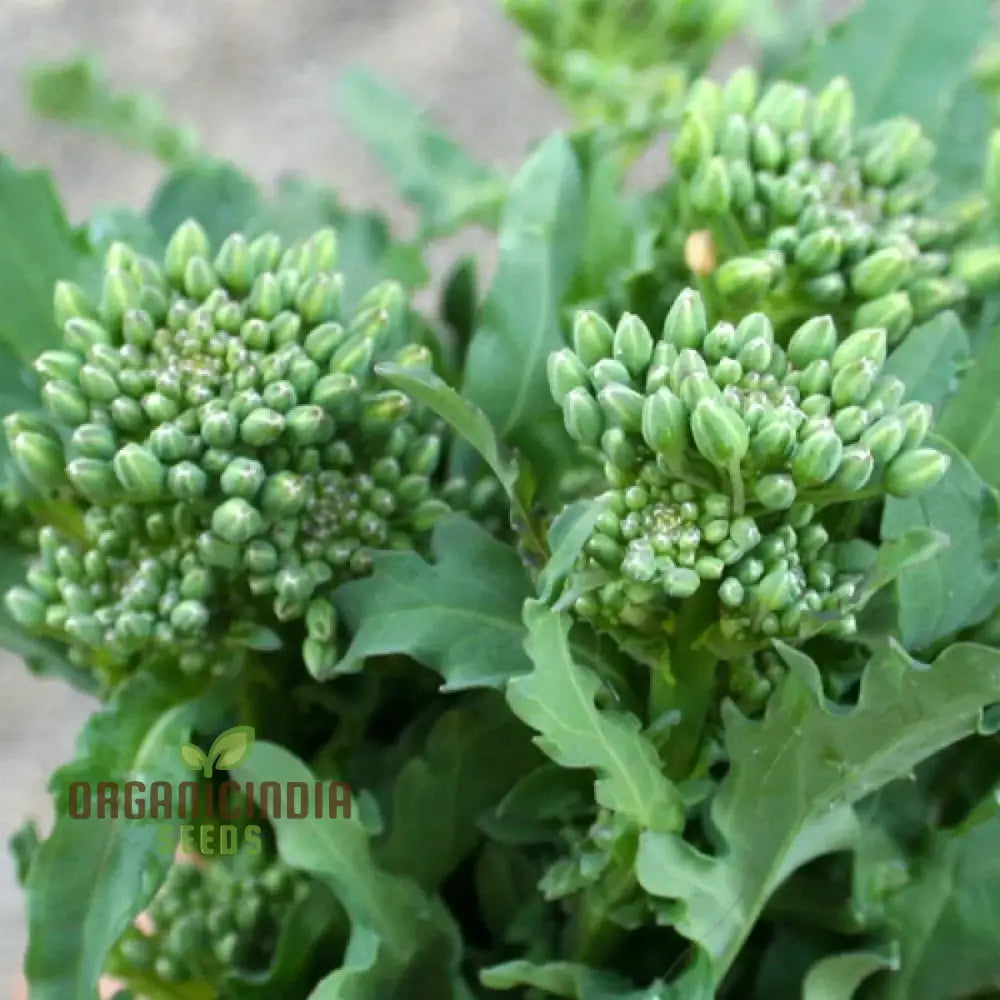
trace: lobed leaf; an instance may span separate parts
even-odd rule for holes
[[[563,767],[593,769],[599,774],[594,788],[597,803],[629,817],[644,828],[665,831],[676,830],[683,821],[684,809],[680,792],[663,773],[655,748],[641,731],[639,720],[620,711],[600,710],[594,702],[602,683],[597,674],[575,662],[568,640],[569,619],[545,607],[540,601],[528,600],[523,611],[528,634],[525,646],[534,668],[529,674],[511,679],[507,689],[507,700],[516,715],[539,734],[534,740],[548,756]]]
[[[522,648],[521,606],[530,593],[530,582],[515,552],[468,519],[452,516],[437,524],[430,543],[431,562],[412,552],[376,552],[371,576],[342,585],[333,597],[354,639],[329,676],[357,672],[367,657],[403,653],[436,670],[444,679],[443,690],[452,691],[473,687],[500,687],[511,677],[524,672],[530,666]]]
[[[713,803],[710,816],[726,847],[715,857],[704,854],[674,835],[651,831],[642,835],[636,868],[638,880],[648,892],[684,904],[675,928],[710,954],[717,983],[733,963],[768,899],[792,872],[820,856],[852,847],[860,830],[852,805],[870,793],[913,770],[921,761],[977,730],[984,708],[1000,698],[1000,651],[970,644],[952,645],[928,667],[912,660],[895,644],[873,657],[864,673],[857,706],[847,710],[826,703],[817,667],[807,656],[779,644],[790,671],[769,702],[762,721],[750,721],[728,702],[724,712],[725,744],[732,765]]]

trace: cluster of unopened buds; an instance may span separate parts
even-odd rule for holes
[[[800,326],[782,348],[766,315],[752,312],[735,325],[723,320],[710,327],[700,295],[689,289],[677,298],[657,339],[637,316],[626,313],[614,329],[595,312],[578,313],[571,346],[549,357],[549,383],[570,435],[602,459],[607,488],[575,578],[577,613],[603,626],[653,632],[669,626],[678,603],[708,585],[717,589],[723,635],[798,638],[818,630],[851,633],[858,579],[838,573],[835,549],[819,516],[826,507],[884,495],[911,497],[935,484],[947,469],[948,456],[923,444],[933,414],[925,403],[904,401],[905,387],[899,379],[884,373],[888,339],[885,329],[861,329],[840,340],[830,316],[815,317]]]
[[[11,450],[24,477],[40,492],[68,491],[83,513],[76,533],[46,527],[26,584],[7,595],[16,620],[120,664],[152,647],[173,654],[183,669],[197,673],[212,659],[211,641],[253,607],[258,621],[305,619],[308,635],[304,648],[311,669],[320,670],[336,659],[333,609],[325,595],[332,586],[369,570],[372,549],[414,548],[443,515],[458,509],[489,517],[500,497],[493,480],[442,482],[439,474],[446,445],[443,422],[374,374],[379,359],[419,368],[431,364],[430,348],[407,339],[408,308],[398,283],[377,285],[345,316],[335,233],[328,229],[286,248],[276,236],[229,236],[213,254],[204,230],[191,220],[175,231],[159,263],[118,242],[107,253],[101,298],[94,303],[75,285],[59,283],[54,304],[65,342],[36,359],[47,417],[15,413],[5,421]]]
[[[702,79],[689,91],[683,123],[670,149],[680,179],[682,223],[689,234],[687,266],[705,279],[727,309],[764,308],[780,327],[829,310],[846,329],[884,328],[892,347],[915,325],[966,302],[970,295],[1000,284],[1000,249],[976,245],[972,235],[986,205],[979,199],[941,211],[933,207],[935,147],[916,121],[898,117],[857,131],[854,126],[854,97],[848,81],[838,77],[817,95],[791,82],[774,82],[761,94],[758,77],[752,70],[740,70],[725,85]]]

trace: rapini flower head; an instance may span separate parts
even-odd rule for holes
[[[42,491],[69,485],[86,511],[84,537],[64,539],[64,565],[43,552],[35,594],[46,602],[45,627],[90,644],[106,643],[109,657],[120,662],[153,638],[163,647],[188,640],[193,655],[204,634],[223,630],[242,601],[268,602],[278,622],[302,617],[325,589],[368,569],[371,549],[413,547],[454,504],[488,513],[498,497],[493,482],[450,484],[446,501],[438,474],[446,445],[440,421],[375,375],[373,365],[382,358],[417,367],[429,365],[429,349],[407,339],[408,308],[400,285],[387,281],[371,289],[349,315],[342,307],[343,277],[336,271],[337,235],[329,229],[288,247],[269,234],[250,241],[235,233],[214,250],[198,224],[189,220],[172,235],[161,264],[118,242],[108,251],[100,296],[93,302],[73,285],[58,284],[54,304],[64,329],[64,345],[37,358],[44,402],[54,430],[30,427],[17,416],[6,424],[12,451],[27,480]],[[33,608],[23,589],[15,599],[17,608]]]
[[[729,315],[759,307],[778,320],[778,338],[816,312],[833,312],[842,334],[869,327],[884,327],[891,348],[915,325],[946,309],[962,306],[972,293],[996,286],[1000,276],[1000,253],[993,245],[958,249],[978,217],[965,206],[944,212],[934,207],[934,146],[915,121],[898,117],[864,129],[855,125],[853,92],[841,77],[816,94],[788,82],[771,83],[762,93],[755,75],[744,69],[722,86],[703,79],[690,89],[683,121],[672,144],[672,159],[682,187],[683,221],[689,233],[710,234],[714,267],[710,287]]]
[[[658,338],[634,315],[624,315],[615,330],[593,312],[577,315],[572,347],[553,354],[549,369],[552,394],[562,407],[568,432],[600,455],[609,487],[576,582],[587,590],[577,601],[577,612],[606,626],[648,630],[661,626],[679,600],[693,595],[706,581],[717,587],[726,639],[751,635],[796,638],[813,628],[808,619],[823,615],[841,632],[853,629],[850,611],[855,582],[838,574],[827,534],[815,518],[823,507],[884,495],[909,497],[939,481],[948,465],[948,456],[923,446],[931,415],[926,404],[905,402],[902,382],[884,373],[888,338],[884,328],[861,329],[841,339],[830,316],[816,316],[795,329],[784,348],[763,312],[710,325],[701,295],[689,289],[676,298]]]

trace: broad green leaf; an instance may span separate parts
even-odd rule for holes
[[[958,390],[945,407],[934,429],[963,453],[982,478],[994,488],[1000,488],[1000,401],[995,388],[1000,382],[1000,326],[994,326],[962,379]]]
[[[230,234],[242,230],[260,213],[260,195],[256,185],[235,167],[225,162],[204,160],[180,167],[167,176],[155,192],[147,211],[149,219],[159,238],[166,242],[179,225],[193,217],[203,226],[215,249]]]
[[[802,1000],[852,1000],[861,984],[876,973],[882,971],[897,971],[899,967],[898,956],[872,951],[859,951],[830,956],[819,961],[809,970],[803,985]]]
[[[431,371],[407,369],[393,364],[383,363],[376,366],[376,372],[388,381],[434,411],[482,456],[503,487],[511,503],[512,524],[530,547],[535,558],[544,560],[546,552],[544,544],[537,536],[528,507],[530,502],[530,485],[523,477],[518,463],[497,439],[497,435],[488,417],[478,408],[458,393]]]
[[[868,568],[858,599],[863,603],[878,591],[897,579],[908,569],[923,564],[948,547],[950,543],[949,536],[935,529],[918,527],[907,531],[897,538],[888,539],[875,550],[872,565]]]
[[[77,126],[108,136],[127,146],[149,153],[168,165],[178,165],[198,155],[200,142],[193,128],[172,123],[162,102],[152,95],[135,92],[116,93],[111,87],[102,66],[93,58],[81,57],[63,62],[38,64],[29,68],[25,82],[30,107],[34,113],[46,118]]]
[[[221,770],[227,770],[240,763],[252,747],[254,740],[254,729],[249,726],[237,726],[229,729],[219,735],[214,741],[208,754],[209,759],[213,761],[215,767]]]
[[[355,815],[350,818],[310,819],[271,818],[281,857],[291,867],[310,872],[333,890],[351,921],[351,935],[342,966],[321,982],[311,994],[312,1000],[377,1000],[389,996],[432,996],[447,1000],[454,996],[453,983],[457,973],[457,931],[439,899],[425,894],[414,881],[383,871],[373,859],[369,835]],[[258,740],[248,758],[235,770],[236,781],[266,781],[315,783],[309,768],[283,747]]]
[[[650,831],[642,835],[636,868],[638,880],[648,892],[683,904],[675,925],[678,931],[710,952],[717,983],[730,968],[769,898],[791,873],[817,857],[852,847],[860,829],[852,806],[865,796],[911,771],[923,760],[977,730],[984,707],[1000,699],[1000,651],[970,644],[953,645],[928,666],[913,661],[894,643],[872,658],[863,674],[857,706],[846,710],[825,702],[819,670],[805,655],[778,644],[790,670],[770,700],[762,721],[750,721],[729,702],[724,708],[725,744],[732,765],[713,803],[710,816],[725,845],[715,857],[702,854],[678,837]]]
[[[546,754],[563,767],[592,769],[598,773],[594,793],[599,804],[631,818],[645,829],[674,830],[683,822],[684,809],[679,791],[663,773],[653,744],[644,735],[637,719],[621,711],[599,709],[594,701],[602,682],[594,672],[576,662],[568,641],[569,620],[531,599],[525,604],[524,619],[529,634],[525,646],[534,668],[528,675],[513,678],[508,685],[507,700],[516,715],[538,733],[535,741]]]
[[[928,849],[910,864],[910,882],[886,900],[890,933],[901,949],[901,966],[895,974],[883,979],[878,996],[887,1000],[960,1000],[989,993],[1000,985],[1000,952],[995,945],[1000,936],[1000,914],[995,903],[1000,889],[1000,817],[956,835],[944,830],[932,836]]]
[[[365,70],[355,69],[342,76],[339,91],[339,109],[371,148],[401,195],[420,210],[422,237],[445,235],[470,222],[493,226],[506,189],[506,177],[473,161],[404,95]]]
[[[7,158],[0,157],[0,301],[4,302],[0,315],[0,342],[22,361],[29,362],[44,350],[59,345],[61,337],[53,316],[52,295],[55,282],[60,279],[79,280],[92,262],[89,252],[70,227],[48,175],[39,171],[21,171]]]
[[[519,778],[543,760],[531,742],[528,731],[510,714],[499,695],[487,692],[482,697],[442,714],[428,735],[425,749],[402,766],[393,789],[388,835],[375,845],[375,856],[382,868],[411,877],[429,891],[436,890],[468,855],[479,838],[478,821],[483,814],[497,806]]]
[[[903,3],[880,0],[863,0],[833,32],[820,48],[807,80],[818,88],[837,75],[847,75],[855,90],[858,122],[868,125],[901,114],[917,119],[938,146],[937,168],[946,195],[952,196],[970,192],[979,183],[989,119],[986,101],[977,91],[972,80],[972,56],[982,39],[989,36],[992,28],[989,5],[981,0],[953,0],[944,17],[938,0],[907,0]]]
[[[930,404],[939,415],[942,407],[954,392],[957,376],[968,362],[970,351],[969,338],[957,315],[949,311],[912,330],[900,345],[890,354],[885,367],[885,372],[901,379],[907,387],[906,400],[917,400]]]
[[[668,984],[659,979],[646,988],[637,988],[630,985],[617,974],[592,968],[580,963],[564,961],[537,963],[526,960],[513,960],[481,970],[480,979],[484,986],[493,990],[508,990],[530,986],[561,998],[573,1000],[711,1000],[715,995],[712,988],[711,971],[702,954],[697,954],[693,963],[679,978]]]
[[[559,309],[579,262],[584,234],[584,207],[579,172],[572,148],[564,136],[557,134],[538,147],[512,182],[499,231],[499,259],[495,275],[483,306],[480,323],[469,347],[463,395],[480,408],[498,430],[499,438],[528,449],[537,420],[559,412],[548,389],[546,367],[549,354],[563,346]]]
[[[357,672],[365,658],[402,652],[437,671],[445,680],[442,690],[451,691],[472,687],[500,687],[509,679],[530,667],[522,648],[524,633],[520,608],[531,591],[530,582],[516,553],[473,522],[454,515],[436,525],[430,544],[431,562],[412,552],[376,552],[371,576],[345,584],[335,592],[334,601],[354,639],[331,675]]]
[[[90,719],[79,737],[75,760],[57,772],[52,781],[56,799],[56,821],[51,835],[40,845],[27,878],[29,941],[25,970],[34,1000],[92,1000],[110,947],[152,897],[171,862],[160,850],[164,827],[174,826],[176,821],[100,818],[74,819],[69,815],[69,790],[73,782],[90,782],[92,803],[97,803],[97,782],[137,780],[149,785],[154,780],[180,781],[188,779],[177,750],[187,740],[197,712],[196,703],[176,704],[176,693],[139,674],[122,688],[113,701]]]
[[[947,534],[950,544],[931,559],[905,569],[897,581],[900,608],[899,621],[903,644],[914,650],[921,650],[985,619],[1000,600],[1000,562],[997,557],[997,546],[1000,539],[1000,512],[995,491],[988,487],[964,458],[946,444],[937,445],[952,454],[952,464],[938,485],[911,500],[888,499],[883,513],[882,538],[894,540],[917,528],[927,528]]]

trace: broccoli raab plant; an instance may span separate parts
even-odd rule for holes
[[[1000,502],[1000,134],[990,132],[989,9],[979,0],[956,0],[948,9],[868,0],[827,33],[800,10],[784,22],[753,4],[520,2],[505,5],[528,34],[529,63],[567,102],[573,120],[509,173],[476,163],[401,96],[361,71],[343,81],[341,103],[419,214],[416,237],[404,241],[377,212],[353,210],[319,182],[290,174],[267,192],[141,95],[116,95],[91,62],[35,69],[29,83],[37,111],[103,131],[162,158],[169,171],[146,209],[106,208],[71,227],[44,176],[0,163],[0,354],[3,641],[33,672],[74,683],[101,702],[51,783],[56,819],[45,837],[29,823],[11,841],[27,897],[26,976],[33,1000],[89,1000],[102,991],[155,1000],[469,1000],[499,995],[576,1000],[963,1000],[1000,995]],[[497,267],[483,287],[473,258],[456,261],[428,307],[427,245],[475,223],[497,242]],[[740,27],[762,35],[763,65],[704,76],[716,48]],[[667,137],[658,180],[644,187],[625,179],[637,155]],[[318,805],[347,787],[350,806],[335,816]]]

